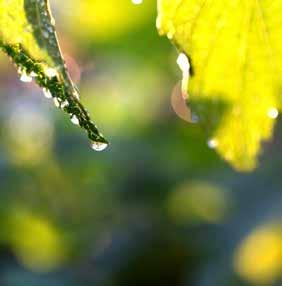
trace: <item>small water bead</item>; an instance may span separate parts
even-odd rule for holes
[[[53,26],[47,26],[48,31],[51,33],[53,32]]]
[[[46,5],[45,4],[43,0],[37,0],[38,4],[42,7]]]
[[[78,100],[80,100],[80,97],[78,92],[75,88],[73,92],[74,97]]]
[[[177,63],[183,73],[189,73],[190,67],[189,59],[188,58],[184,53],[180,53],[178,56],[177,61]]]
[[[32,82],[32,77],[28,74],[27,73],[25,69],[20,68],[19,67],[18,72],[20,75],[20,80],[23,82],[27,83]]]
[[[60,108],[60,103],[57,97],[54,97],[53,99],[54,105],[58,108]]]
[[[44,74],[45,72],[46,76],[50,77],[50,78],[58,76],[58,73],[56,69],[48,67],[45,67],[44,70]]]
[[[162,20],[160,16],[158,16],[156,20],[156,27],[159,31],[161,28],[161,26]]]
[[[167,38],[170,40],[172,40],[174,35],[174,33],[172,32],[168,32],[167,34]]]
[[[71,118],[71,122],[75,125],[79,125],[79,120],[77,116],[76,115],[72,115]]]
[[[210,149],[214,149],[217,148],[218,145],[218,141],[214,138],[212,138],[208,140],[207,144]]]
[[[49,35],[48,31],[43,31],[42,33],[44,38],[48,38],[49,36]]]
[[[180,53],[177,59],[177,63],[182,72],[182,90],[185,94],[186,93],[189,81],[190,75],[190,63],[188,58],[184,53]]]
[[[33,82],[32,81],[32,77],[31,77],[25,73],[22,73],[21,77],[20,78],[21,81],[27,83]]]
[[[37,75],[33,70],[29,75],[31,76],[29,77],[34,77],[32,78],[37,77]]]
[[[51,16],[51,25],[55,26],[55,21],[54,17]]]
[[[193,112],[192,111],[191,118],[191,123],[198,123],[199,121],[199,116]]]
[[[52,98],[52,95],[49,89],[45,88],[43,88],[43,92],[45,97],[49,99]]]
[[[60,105],[62,109],[69,106],[69,102],[66,100],[60,103],[62,104]]]
[[[132,0],[132,3],[135,5],[139,5],[143,3],[143,0]]]
[[[171,39],[169,40],[173,39],[174,36],[176,31],[173,23],[172,22],[171,20],[168,24],[168,30],[167,35],[168,39]]]
[[[100,152],[105,150],[108,146],[109,144],[105,142],[99,142],[93,141],[91,144],[91,148],[96,151]]]
[[[277,108],[273,107],[269,108],[267,112],[267,116],[272,119],[275,119],[279,116],[279,112]]]

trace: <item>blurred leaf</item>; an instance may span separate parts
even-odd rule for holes
[[[198,181],[200,182],[186,182],[175,189],[171,194],[168,199],[167,204],[167,209],[170,216],[176,221],[180,223],[197,223],[201,222],[214,223],[220,223],[226,219],[230,206],[229,198],[226,191],[220,187],[214,184]]]
[[[153,18],[155,4],[155,0],[148,0],[143,2],[142,5],[133,5],[132,1],[128,0],[121,0],[117,1],[113,0],[102,1],[98,0],[88,0],[80,1],[72,0],[67,4],[62,1],[61,6],[62,14],[66,15],[68,24],[72,32],[80,38],[88,41],[93,40],[96,42],[104,42],[113,40],[129,32],[134,31],[144,24],[148,19]],[[76,8],[75,11],[71,8],[74,4]],[[70,6],[70,9],[66,9],[66,5]],[[80,29],[82,25],[84,29]]]
[[[43,88],[44,92],[47,97],[52,97],[56,106],[61,108],[69,114],[74,124],[78,124],[87,131],[89,139],[94,141],[93,149],[101,149],[106,146],[106,141],[90,118],[88,113],[79,101],[78,91],[71,80],[62,57],[55,30],[54,21],[51,15],[48,0],[0,0],[0,47],[13,61],[17,67],[22,81],[29,82],[34,78],[39,86]]]
[[[256,165],[257,157],[260,151],[261,140],[267,140],[271,136],[275,118],[277,117],[280,104],[278,97],[281,87],[282,45],[280,23],[280,15],[282,11],[282,1],[230,1],[190,0],[158,0],[158,14],[157,25],[161,34],[166,34],[183,53],[179,59],[179,64],[183,67],[184,79],[184,88],[187,89],[189,72],[189,65],[185,59],[184,53],[189,56],[192,76],[189,83],[188,94],[192,106],[198,114],[201,121],[208,131],[210,138],[210,147],[216,148],[218,152],[238,170],[252,170]]]

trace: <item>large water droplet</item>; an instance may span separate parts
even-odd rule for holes
[[[93,141],[91,144],[91,148],[96,151],[100,152],[105,150],[108,146],[109,144],[105,142],[99,142]]]

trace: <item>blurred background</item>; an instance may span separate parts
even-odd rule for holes
[[[52,0],[51,4],[65,58],[73,79],[80,89],[83,102],[102,131],[112,143],[105,152],[97,153],[92,150],[83,131],[70,123],[66,115],[55,109],[34,84],[20,82],[15,69],[4,55],[0,55],[0,272],[0,286],[72,286],[76,285],[119,286],[209,286],[282,285],[282,160],[281,121],[277,124],[274,139],[265,145],[258,169],[248,174],[236,173],[209,148],[203,130],[196,124],[189,123],[191,116],[183,101],[179,86],[181,73],[176,64],[177,52],[167,39],[159,37],[155,28],[156,0],[106,0],[72,0],[66,1]]]

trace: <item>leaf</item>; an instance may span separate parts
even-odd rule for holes
[[[69,75],[61,53],[56,34],[54,20],[51,14],[48,0],[0,0],[0,47],[12,60],[17,67],[23,81],[30,81],[32,76],[40,87],[42,87],[47,97],[52,97],[56,106],[59,107],[69,114],[73,123],[78,124],[85,129],[92,144],[93,149],[100,151],[106,147],[108,143],[91,120],[89,114],[80,102],[78,92]]]
[[[236,0],[232,1],[224,0],[158,0],[158,14],[157,25],[161,34],[165,34],[173,41],[180,51],[186,54],[190,60],[191,66],[189,84],[184,81],[184,88],[188,86],[189,102],[198,115],[210,138],[209,145],[214,148],[238,170],[251,170],[257,165],[257,158],[261,148],[261,142],[271,137],[275,119],[281,106],[280,94],[281,90],[282,56],[282,42],[281,38],[282,30],[281,22],[282,0]]]

